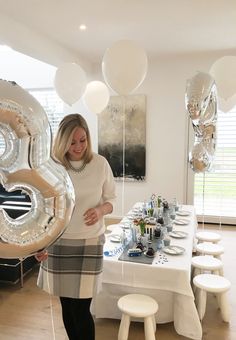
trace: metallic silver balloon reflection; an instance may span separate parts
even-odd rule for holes
[[[34,97],[15,83],[2,80],[0,80],[0,132],[5,142],[0,161],[0,181],[7,191],[21,190],[29,195],[31,200],[31,210],[26,214],[13,220],[4,210],[0,208],[0,257],[5,258],[16,258],[29,256],[47,247],[57,239],[64,231],[71,217],[74,206],[74,189],[68,174],[64,168],[53,160],[50,155],[51,145],[51,132],[46,113]]]
[[[214,98],[213,94],[216,89],[216,86],[213,78],[207,73],[200,72],[197,74],[189,80],[188,79],[185,98],[186,108],[192,121],[193,125],[199,125],[200,120],[203,124],[205,119],[209,120],[209,115],[213,117],[210,117],[214,120],[213,113],[207,112],[205,113],[206,109],[209,108],[209,103],[211,99],[214,103]],[[214,113],[218,112],[216,110]]]
[[[200,72],[189,80],[187,84],[185,99],[186,108],[192,121],[192,123],[195,135],[195,143],[192,151],[189,157],[190,167],[196,172],[210,171],[216,146],[216,133],[217,111],[217,91],[214,79],[209,74]]]
[[[209,170],[211,165],[211,157],[207,150],[202,142],[198,142],[196,143],[195,143],[193,148],[191,152],[190,151],[189,159],[190,167],[191,167],[193,171],[198,173],[200,172],[204,172]]]

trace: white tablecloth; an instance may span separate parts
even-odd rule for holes
[[[102,280],[100,290],[94,301],[93,308],[93,312],[97,318],[120,318],[121,314],[117,307],[117,302],[120,297],[128,293],[140,293],[149,295],[155,298],[160,306],[157,315],[157,323],[164,323],[173,321],[176,330],[178,334],[194,339],[199,340],[202,338],[202,329],[195,305],[194,298],[190,282],[191,270],[191,261],[194,235],[197,225],[196,217],[192,206],[183,206],[183,210],[187,210],[192,214],[184,218],[190,220],[186,226],[174,225],[174,230],[180,230],[188,233],[188,237],[184,239],[177,239],[171,238],[171,245],[178,245],[185,248],[185,253],[181,255],[166,255],[168,262],[160,262],[160,252],[157,252],[152,264],[142,264],[117,260],[119,256],[113,257],[104,257],[104,266]],[[106,243],[106,248],[110,245]]]

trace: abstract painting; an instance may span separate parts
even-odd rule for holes
[[[133,181],[141,181],[145,180],[146,168],[146,95],[131,95],[129,96],[111,96],[109,103],[105,110],[98,115],[98,153],[104,156],[110,164],[115,178]]]

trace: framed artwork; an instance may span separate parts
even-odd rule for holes
[[[131,181],[141,181],[145,180],[146,170],[146,95],[131,95],[129,96],[111,96],[109,103],[105,110],[98,115],[98,153],[104,156],[110,164],[115,178],[118,179],[123,179]]]

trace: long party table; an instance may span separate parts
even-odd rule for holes
[[[117,302],[120,297],[126,294],[133,293],[145,294],[155,298],[159,305],[159,309],[156,318],[156,323],[161,323],[174,322],[174,326],[177,333],[189,338],[199,340],[202,338],[202,328],[194,301],[194,295],[191,286],[191,262],[194,236],[197,226],[197,221],[193,206],[183,206],[182,209],[189,212],[189,216],[185,217],[187,225],[180,225],[174,224],[174,230],[187,232],[187,237],[182,239],[171,238],[171,245],[176,245],[185,248],[185,252],[180,255],[173,255],[165,254],[158,250],[151,264],[138,263],[118,260],[119,254],[112,256],[104,256],[104,266],[102,278],[98,293],[93,302],[92,311],[96,318],[110,318],[121,319],[121,314],[117,306]],[[115,245],[111,245],[108,236],[104,249],[108,249]],[[136,209],[141,203],[137,203],[134,208]],[[124,218],[121,222],[128,221]]]

